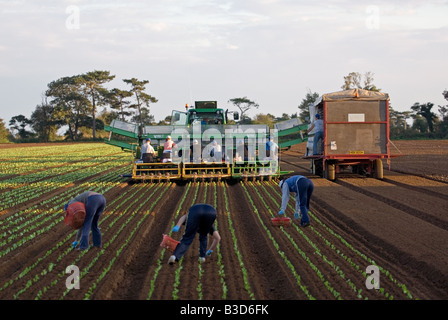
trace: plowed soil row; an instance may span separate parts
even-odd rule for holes
[[[278,212],[282,196],[276,182],[204,182],[180,184],[169,182],[159,184],[145,183],[129,184],[116,177],[111,180],[116,184],[105,193],[107,205],[99,224],[103,234],[103,247],[81,252],[70,248],[75,235],[61,222],[47,232],[37,235],[25,246],[16,249],[0,258],[0,299],[58,299],[77,300],[81,299],[160,300],[246,300],[367,299],[371,300],[398,299],[447,299],[448,254],[446,250],[448,239],[446,204],[448,197],[448,185],[444,182],[447,172],[438,167],[434,175],[430,164],[425,172],[413,173],[415,167],[409,159],[415,155],[403,156],[392,160],[393,171],[384,170],[385,177],[382,181],[351,174],[343,175],[333,182],[311,175],[308,161],[301,158],[303,144],[281,154],[282,169],[307,176],[315,183],[315,189],[311,203],[311,226],[302,229],[295,220],[287,227],[272,226],[271,220]],[[194,203],[208,203],[214,205],[218,212],[216,227],[222,238],[219,248],[201,265],[198,260],[199,242],[197,237],[182,260],[171,266],[166,262],[171,253],[159,246],[164,233],[180,241],[184,228],[177,233],[170,232],[178,218]],[[66,285],[70,274],[65,272],[69,265],[76,265],[81,273],[80,288],[68,290]],[[371,265],[377,266],[380,274],[380,289],[366,288],[367,268]],[[436,141],[437,146],[442,146],[442,152],[435,154],[422,153],[430,161],[433,157],[446,157],[448,153],[447,143]],[[0,222],[24,208],[14,208],[0,218]],[[287,213],[292,218],[294,202],[291,197]],[[75,182],[72,188],[89,181]],[[418,150],[417,142],[412,146]],[[394,144],[400,149],[400,142]]]

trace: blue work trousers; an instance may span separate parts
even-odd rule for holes
[[[103,195],[95,194],[88,197],[86,205],[86,215],[84,223],[82,227],[82,233],[79,247],[81,251],[89,248],[89,239],[90,231],[92,231],[92,236],[93,246],[100,247],[102,243],[102,235],[100,230],[98,226],[98,221],[100,216],[104,210],[106,205],[106,201]]]
[[[318,155],[318,144],[320,140],[322,140],[321,143],[322,146],[323,137],[324,139],[323,132],[321,131],[319,131],[315,133],[313,140],[313,155]],[[322,153],[322,150],[320,150],[320,153]]]
[[[304,178],[297,180],[297,188],[298,192],[296,193],[296,197],[300,198],[295,200],[299,200],[300,204],[299,205],[301,216],[301,223],[309,223],[309,217],[308,213],[309,209],[310,201],[314,188],[314,186],[313,182],[309,179],[302,179]]]
[[[206,253],[207,246],[208,240],[208,235],[213,229],[213,224],[216,218],[216,211],[211,205],[203,204],[196,204],[190,208],[186,224],[186,228],[184,233],[178,245],[173,253],[177,260],[180,260],[186,252],[189,247],[194,239],[197,233],[199,233],[199,240],[200,244],[199,249],[199,257],[205,257]]]

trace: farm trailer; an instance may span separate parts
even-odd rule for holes
[[[335,180],[337,174],[343,170],[348,169],[352,172],[383,179],[383,159],[385,159],[390,167],[391,156],[390,151],[389,128],[389,94],[359,89],[354,89],[325,94],[318,98],[309,108],[311,119],[318,113],[323,121],[324,132],[323,141],[318,142],[317,156],[312,154],[314,136],[310,133],[307,144],[307,150],[304,158],[311,160],[311,172],[330,180]]]

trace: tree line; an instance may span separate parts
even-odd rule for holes
[[[114,118],[142,125],[164,125],[169,124],[171,115],[167,115],[165,119],[156,122],[150,111],[150,105],[159,102],[156,98],[146,92],[149,81],[135,78],[123,79],[124,88],[107,89],[105,85],[114,79],[116,75],[111,75],[110,71],[96,70],[82,74],[65,77],[53,81],[48,84],[41,103],[37,105],[30,118],[20,114],[9,119],[9,129],[4,121],[0,117],[0,142],[45,142],[65,140],[72,141],[103,139],[106,135],[104,125],[110,123]],[[448,105],[438,107],[439,116],[433,112],[434,104],[430,102],[422,104],[417,102],[411,106],[409,111],[398,112],[389,104],[390,130],[390,139],[415,139],[434,138],[441,139],[448,138]],[[248,111],[259,108],[259,104],[246,97],[229,99],[228,102],[233,104],[240,112],[240,123],[247,124],[266,124],[272,127],[277,122],[299,117],[302,122],[309,122],[309,105],[319,98],[319,93],[309,90],[298,106],[298,111],[292,114],[283,113],[280,117],[269,113],[265,114],[259,113],[252,118],[247,115]],[[345,78],[341,90],[359,88],[374,91],[382,91],[374,85],[373,72],[362,74],[358,72],[350,72]],[[441,95],[448,101],[448,91],[444,90]],[[66,129],[62,135],[57,134],[61,128]],[[412,124],[408,125],[408,120],[412,120]],[[103,110],[98,111],[101,106]]]
[[[153,118],[150,114],[150,103],[156,103],[157,99],[146,92],[146,86],[150,81],[133,78],[123,80],[127,88],[114,88],[110,90],[104,86],[114,79],[116,75],[111,75],[109,71],[94,70],[83,74],[63,77],[49,83],[43,95],[42,103],[37,105],[29,119],[22,115],[12,117],[9,123],[10,133],[8,137],[10,141],[24,141],[35,140],[43,142],[58,140],[57,132],[62,128],[67,128],[63,135],[64,140],[78,141],[84,138],[97,140],[97,130],[104,130],[104,124],[116,118],[124,120],[128,117],[131,122],[145,123],[152,122]],[[98,107],[104,107],[103,111],[98,114]]]

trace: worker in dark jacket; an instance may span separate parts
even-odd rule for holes
[[[89,239],[90,231],[92,231],[92,239],[94,247],[101,247],[102,243],[102,235],[100,230],[98,226],[98,221],[100,216],[104,210],[106,205],[106,201],[104,196],[96,192],[91,191],[87,191],[78,195],[67,203],[65,206],[65,211],[67,211],[67,207],[76,202],[80,202],[84,204],[86,213],[84,223],[78,231],[75,242],[72,243],[73,248],[76,248],[79,242],[79,250],[84,250],[89,248]]]
[[[210,256],[220,241],[221,237],[214,227],[213,224],[216,218],[217,213],[214,207],[208,204],[196,204],[189,208],[188,214],[182,216],[172,231],[175,232],[179,231],[181,226],[186,223],[186,228],[184,233],[172,256],[168,260],[169,264],[173,264],[175,261],[179,261],[184,255],[194,239],[197,233],[199,233],[199,240],[200,244],[199,249],[199,261],[204,263],[206,255]],[[209,233],[213,238],[213,240],[209,250],[207,250],[208,238]]]
[[[299,175],[296,175],[289,178],[281,180],[279,183],[282,193],[282,202],[280,210],[278,215],[284,215],[286,210],[287,206],[289,200],[290,192],[295,192],[295,208],[294,219],[299,219],[301,213],[301,218],[300,225],[304,227],[308,226],[310,223],[309,214],[308,216],[309,206],[310,200],[314,189],[314,185],[311,180],[303,176]]]

